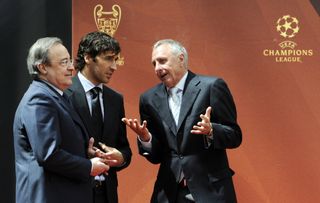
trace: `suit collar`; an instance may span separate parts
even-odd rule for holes
[[[164,121],[169,127],[174,134],[176,131],[176,126],[170,110],[168,100],[168,94],[165,85],[161,84],[162,85],[159,85],[157,90],[155,92],[155,99],[156,100],[152,101],[158,110],[159,113],[161,117]]]
[[[169,108],[167,91],[165,85],[162,84],[158,86],[155,92],[155,99],[152,103],[159,109],[159,113],[161,117],[164,121],[169,127],[174,134],[176,134],[187,115],[191,107],[192,107],[197,96],[200,91],[199,85],[200,81],[199,77],[190,71],[188,71],[188,75],[185,84],[183,93],[180,113],[179,117],[178,126],[176,126],[170,110]]]
[[[185,119],[190,109],[193,105],[196,98],[197,98],[198,94],[200,91],[199,85],[200,81],[197,75],[196,75],[190,71],[188,71],[189,73],[187,78],[186,81],[182,98],[181,108],[179,116],[178,127],[177,126],[178,131]]]
[[[78,115],[75,112],[73,108],[71,103],[66,99],[68,98],[63,98],[63,96],[54,88],[51,85],[44,81],[35,79],[33,82],[33,84],[44,87],[45,89],[49,90],[49,92],[52,96],[58,100],[64,110],[67,111],[75,123],[76,123],[81,126],[84,130],[86,132],[82,122]],[[86,141],[88,138],[89,137],[85,137]]]
[[[78,75],[73,78],[73,84],[70,88],[71,93],[74,106],[76,110],[85,124],[90,135],[93,135],[94,131],[93,126],[91,123],[92,121],[90,120],[91,116],[88,106],[89,105],[87,101],[86,94],[82,85],[79,79]],[[115,101],[113,96],[110,92],[106,86],[102,85],[103,104],[104,114],[104,121],[103,135],[106,133],[111,132],[115,122],[112,115],[116,115],[117,113],[117,108],[114,108],[119,104]],[[107,140],[108,136],[101,136]],[[106,140],[102,140],[105,141],[106,143]]]
[[[102,91],[103,87],[103,84],[101,83],[97,85],[94,84],[89,80],[80,72],[78,72],[77,77],[79,80],[81,85],[85,92],[86,93],[91,90],[91,89],[95,87],[99,87]]]
[[[92,121],[90,121],[91,115],[88,106],[86,95],[82,85],[77,75],[73,79],[73,85],[68,89],[71,91],[71,95],[73,102],[72,102],[74,106],[75,109],[81,118],[84,123],[88,124]],[[90,135],[92,135],[93,131],[94,130],[89,127],[92,125],[87,125],[85,126],[90,126],[86,129],[88,130]]]

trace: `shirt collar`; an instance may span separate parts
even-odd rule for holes
[[[184,88],[187,76],[188,76],[188,70],[176,85],[175,87],[182,91],[184,90]],[[169,89],[171,88],[167,88],[167,92]]]
[[[63,91],[59,89],[47,81],[45,80],[41,80],[44,82],[54,89],[55,90],[62,96],[63,95]]]
[[[83,87],[85,92],[87,93],[88,92],[93,88],[96,87],[90,80],[88,80],[79,70],[78,75],[79,79],[81,84],[82,84]],[[103,84],[101,83],[98,85],[96,86],[100,88],[101,88],[102,91]]]

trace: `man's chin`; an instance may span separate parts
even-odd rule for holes
[[[165,86],[169,88],[173,87],[173,85],[171,81],[162,81]]]

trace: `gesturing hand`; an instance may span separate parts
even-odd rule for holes
[[[93,176],[99,175],[103,173],[107,174],[108,171],[110,167],[109,166],[102,158],[96,157],[91,159],[90,160],[92,164],[92,167],[90,175]]]
[[[122,121],[135,132],[139,136],[141,140],[147,142],[149,141],[151,137],[148,129],[147,128],[147,121],[144,120],[142,124],[143,125],[140,125],[137,119],[132,119],[122,118]]]
[[[96,147],[92,146],[94,145],[94,139],[92,136],[89,140],[88,149],[87,151],[89,158],[97,157],[101,157],[103,153],[101,150]]]
[[[201,120],[201,122],[198,122],[197,125],[194,125],[192,130],[191,131],[192,134],[212,135],[212,129],[213,131],[210,120],[211,118],[211,112],[212,108],[209,106],[206,110],[206,111],[205,115],[201,114],[200,116]]]
[[[102,154],[101,157],[109,161],[109,165],[110,167],[114,167],[121,166],[124,162],[124,158],[122,154],[118,149],[108,146],[103,143],[99,142],[99,145],[105,153]]]

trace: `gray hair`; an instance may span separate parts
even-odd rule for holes
[[[37,78],[39,73],[38,69],[38,65],[41,64],[46,64],[50,62],[48,56],[48,52],[50,48],[54,45],[58,44],[62,44],[62,40],[56,37],[44,37],[46,38],[41,38],[36,41],[31,47],[28,54],[27,61],[27,65],[29,73],[33,78]]]
[[[165,39],[157,41],[153,46],[153,50],[161,45],[167,44],[171,46],[172,50],[172,53],[177,55],[182,54],[184,55],[184,64],[186,69],[188,66],[188,54],[184,46],[179,42],[172,39]]]

